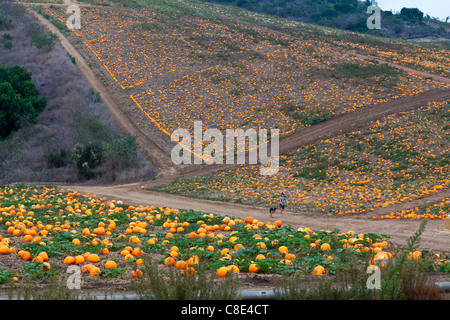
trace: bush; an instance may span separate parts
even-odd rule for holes
[[[12,23],[11,19],[8,18],[4,16],[0,12],[0,30],[7,30],[11,28],[12,27]]]
[[[405,8],[405,7],[401,9],[400,13],[400,17],[411,22],[420,22],[423,20],[424,14],[423,12],[416,8]]]
[[[8,40],[4,42],[4,46],[9,49],[12,48],[12,42],[9,40]]]
[[[56,35],[46,30],[45,27],[38,23],[33,21],[27,25],[27,32],[28,36],[30,36],[33,43],[36,47],[45,51],[50,51],[53,47],[56,39],[57,39]]]
[[[70,153],[65,150],[62,150],[54,152],[49,152],[44,158],[46,159],[48,167],[53,168],[60,168],[66,166],[68,163],[69,158],[69,154]]]
[[[76,167],[79,175],[85,179],[90,179],[94,177],[96,173],[92,170],[100,165],[103,158],[103,151],[101,147],[97,144],[91,142],[86,144],[79,143],[75,145],[72,151],[72,156],[75,162]]]
[[[117,169],[121,169],[130,167],[135,163],[137,155],[136,138],[138,137],[130,135],[126,137],[119,137],[110,142],[103,145],[104,155],[111,160],[116,164]]]

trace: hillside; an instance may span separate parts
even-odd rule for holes
[[[450,38],[450,25],[428,15],[417,9],[408,7],[397,13],[381,10],[381,30],[369,30],[367,27],[367,20],[370,15],[366,13],[368,6],[371,6],[371,1],[347,0],[299,0],[295,1],[285,0],[204,0],[211,2],[230,5],[256,12],[279,16],[288,19],[335,28],[363,33],[388,37],[402,38],[404,39],[426,37],[430,36],[435,37]]]
[[[67,53],[53,35],[49,32],[22,8],[3,1],[0,5],[1,10],[0,21],[11,21],[0,26],[0,34],[9,38],[12,45],[8,47],[0,42],[0,64],[7,67],[18,66],[25,68],[31,75],[40,99],[46,99],[46,106],[36,119],[20,119],[21,127],[0,140],[0,184],[29,181],[40,182],[80,182],[87,181],[93,183],[132,182],[138,179],[151,179],[155,174],[155,169],[139,150],[135,150],[133,136],[120,132],[116,120],[108,110],[99,93],[93,90],[77,68],[77,60]],[[75,149],[86,145],[109,146],[109,154],[104,153],[102,160],[97,165],[83,171],[74,159]]]
[[[233,21],[215,7],[192,11],[188,14],[180,13],[176,2],[168,1],[164,11],[157,12],[151,8],[157,4],[152,2],[147,9],[134,10],[129,8],[99,7],[83,7],[83,15],[86,26],[79,32],[65,33],[78,50],[94,64],[107,86],[113,90],[131,119],[145,134],[153,139],[169,153],[173,146],[168,138],[173,130],[180,127],[192,130],[194,120],[202,120],[204,127],[215,127],[220,129],[270,127],[279,128],[283,135],[363,107],[447,86],[426,76],[414,74],[343,52],[343,50],[356,51],[376,58],[381,57],[406,66],[414,60],[414,68],[445,76],[449,73],[448,64],[442,63],[430,65],[429,60],[445,61],[449,56],[430,49],[371,38],[350,37],[347,33],[329,34],[329,30],[315,28],[310,25],[289,26],[287,20],[276,20],[267,25],[272,29],[257,27],[266,17],[252,17],[254,23]],[[58,27],[66,14],[60,7],[40,9]],[[365,41],[368,45],[361,47],[359,41]]]

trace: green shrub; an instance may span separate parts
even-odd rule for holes
[[[58,151],[54,151],[50,152],[44,157],[47,163],[48,167],[53,168],[59,168],[63,167],[68,164],[70,155],[68,151],[64,150],[60,150]]]
[[[129,135],[125,137],[119,137],[115,139],[108,143],[103,143],[103,150],[105,157],[112,161],[114,169],[121,169],[130,167],[134,165],[137,157],[136,136]]]
[[[12,279],[13,272],[8,270],[6,270],[1,267],[0,268],[0,285],[6,282],[10,281],[11,277]]]
[[[1,12],[0,15],[0,30],[7,30],[11,28],[12,26],[12,20],[7,17],[5,17]]]
[[[38,23],[33,21],[27,24],[27,33],[31,38],[34,45],[38,48],[45,51],[50,51],[53,47],[56,39],[57,39],[56,35],[46,30],[45,27]]]
[[[87,144],[79,143],[75,145],[72,151],[72,156],[75,162],[76,167],[79,175],[86,179],[90,179],[94,177],[96,173],[92,170],[100,165],[103,158],[103,151],[101,147],[97,144],[91,142]]]

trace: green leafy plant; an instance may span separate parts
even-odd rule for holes
[[[92,170],[99,166],[103,158],[103,152],[102,147],[95,143],[90,142],[85,144],[79,143],[75,145],[72,151],[72,156],[79,174],[86,179],[90,179],[94,177],[96,173]]]
[[[10,281],[13,275],[13,272],[9,270],[7,270],[2,267],[0,267],[0,284],[2,284],[6,282]]]
[[[53,277],[58,274],[56,270],[52,269],[46,270],[44,265],[42,264],[44,263],[36,263],[32,262],[23,266],[23,275],[29,278],[34,280],[43,279],[48,279]]]

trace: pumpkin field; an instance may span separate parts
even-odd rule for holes
[[[373,105],[407,96],[413,96],[435,88],[448,88],[448,84],[357,57],[309,38],[301,39],[252,26],[220,19],[162,12],[147,9],[82,7],[83,30],[74,30],[67,35],[83,54],[96,65],[105,82],[112,86],[124,104],[124,108],[133,120],[146,134],[158,137],[162,140],[161,146],[167,150],[172,146],[167,140],[175,129],[182,128],[192,130],[194,121],[202,121],[205,128],[217,128],[221,130],[243,128],[279,128],[281,136],[324,121],[337,115],[350,112],[368,105]],[[68,15],[61,7],[39,9],[56,25],[63,29]]]
[[[108,199],[49,186],[45,187],[18,185],[1,188],[0,193],[0,264],[0,279],[3,284],[13,281],[19,284],[26,278],[41,281],[56,278],[64,284],[69,266],[78,266],[81,270],[83,283],[89,286],[114,280],[126,286],[130,280],[144,276],[145,257],[151,256],[157,264],[162,276],[170,270],[193,276],[200,266],[204,266],[219,280],[232,273],[238,276],[298,274],[317,276],[333,275],[344,267],[352,257],[355,263],[383,267],[398,253],[397,248],[391,245],[388,236],[368,233],[364,234],[349,230],[342,232],[338,230],[312,230],[306,227],[294,230],[290,225],[285,225],[279,220],[272,222],[258,221],[250,216],[244,219],[208,213],[159,207],[130,206],[119,200]],[[448,256],[424,250],[415,250],[408,253],[409,261],[426,261],[429,271],[443,272],[448,271]]]

